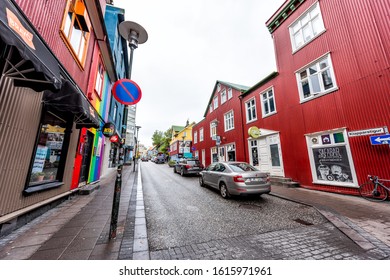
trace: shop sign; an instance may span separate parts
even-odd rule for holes
[[[110,141],[113,143],[117,143],[119,140],[119,136],[118,135],[114,135],[110,137]]]
[[[253,126],[249,128],[248,131],[249,136],[251,136],[253,138],[259,138],[261,134],[260,129],[258,127],[254,126]]]
[[[105,123],[105,125],[103,127],[102,132],[105,137],[110,137],[114,135],[115,133],[116,127],[115,129],[115,124],[111,123]]]

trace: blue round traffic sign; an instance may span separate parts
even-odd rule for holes
[[[121,79],[116,82],[115,83],[112,89],[112,93],[117,101],[121,103],[122,104],[128,105],[132,105],[138,103],[142,97],[142,93],[140,87],[133,81],[129,79]]]

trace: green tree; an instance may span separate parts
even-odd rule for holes
[[[153,145],[156,146],[157,150],[165,154],[168,154],[168,148],[169,148],[172,135],[172,128],[169,128],[168,130],[164,132],[156,130],[153,135],[152,137]]]

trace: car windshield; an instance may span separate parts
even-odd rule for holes
[[[233,163],[229,164],[229,166],[234,172],[240,172],[255,171],[259,171],[256,168],[249,164],[245,163]]]

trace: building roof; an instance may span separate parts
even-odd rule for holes
[[[204,117],[206,117],[209,107],[213,99],[214,95],[216,91],[217,85],[220,84],[233,88],[241,92],[244,92],[250,88],[250,87],[242,85],[232,83],[223,81],[217,80],[214,87],[208,103],[206,107],[205,114],[204,112]]]
[[[305,0],[286,0],[282,5],[271,17],[266,23],[266,25],[268,29],[271,34],[292,14]]]

